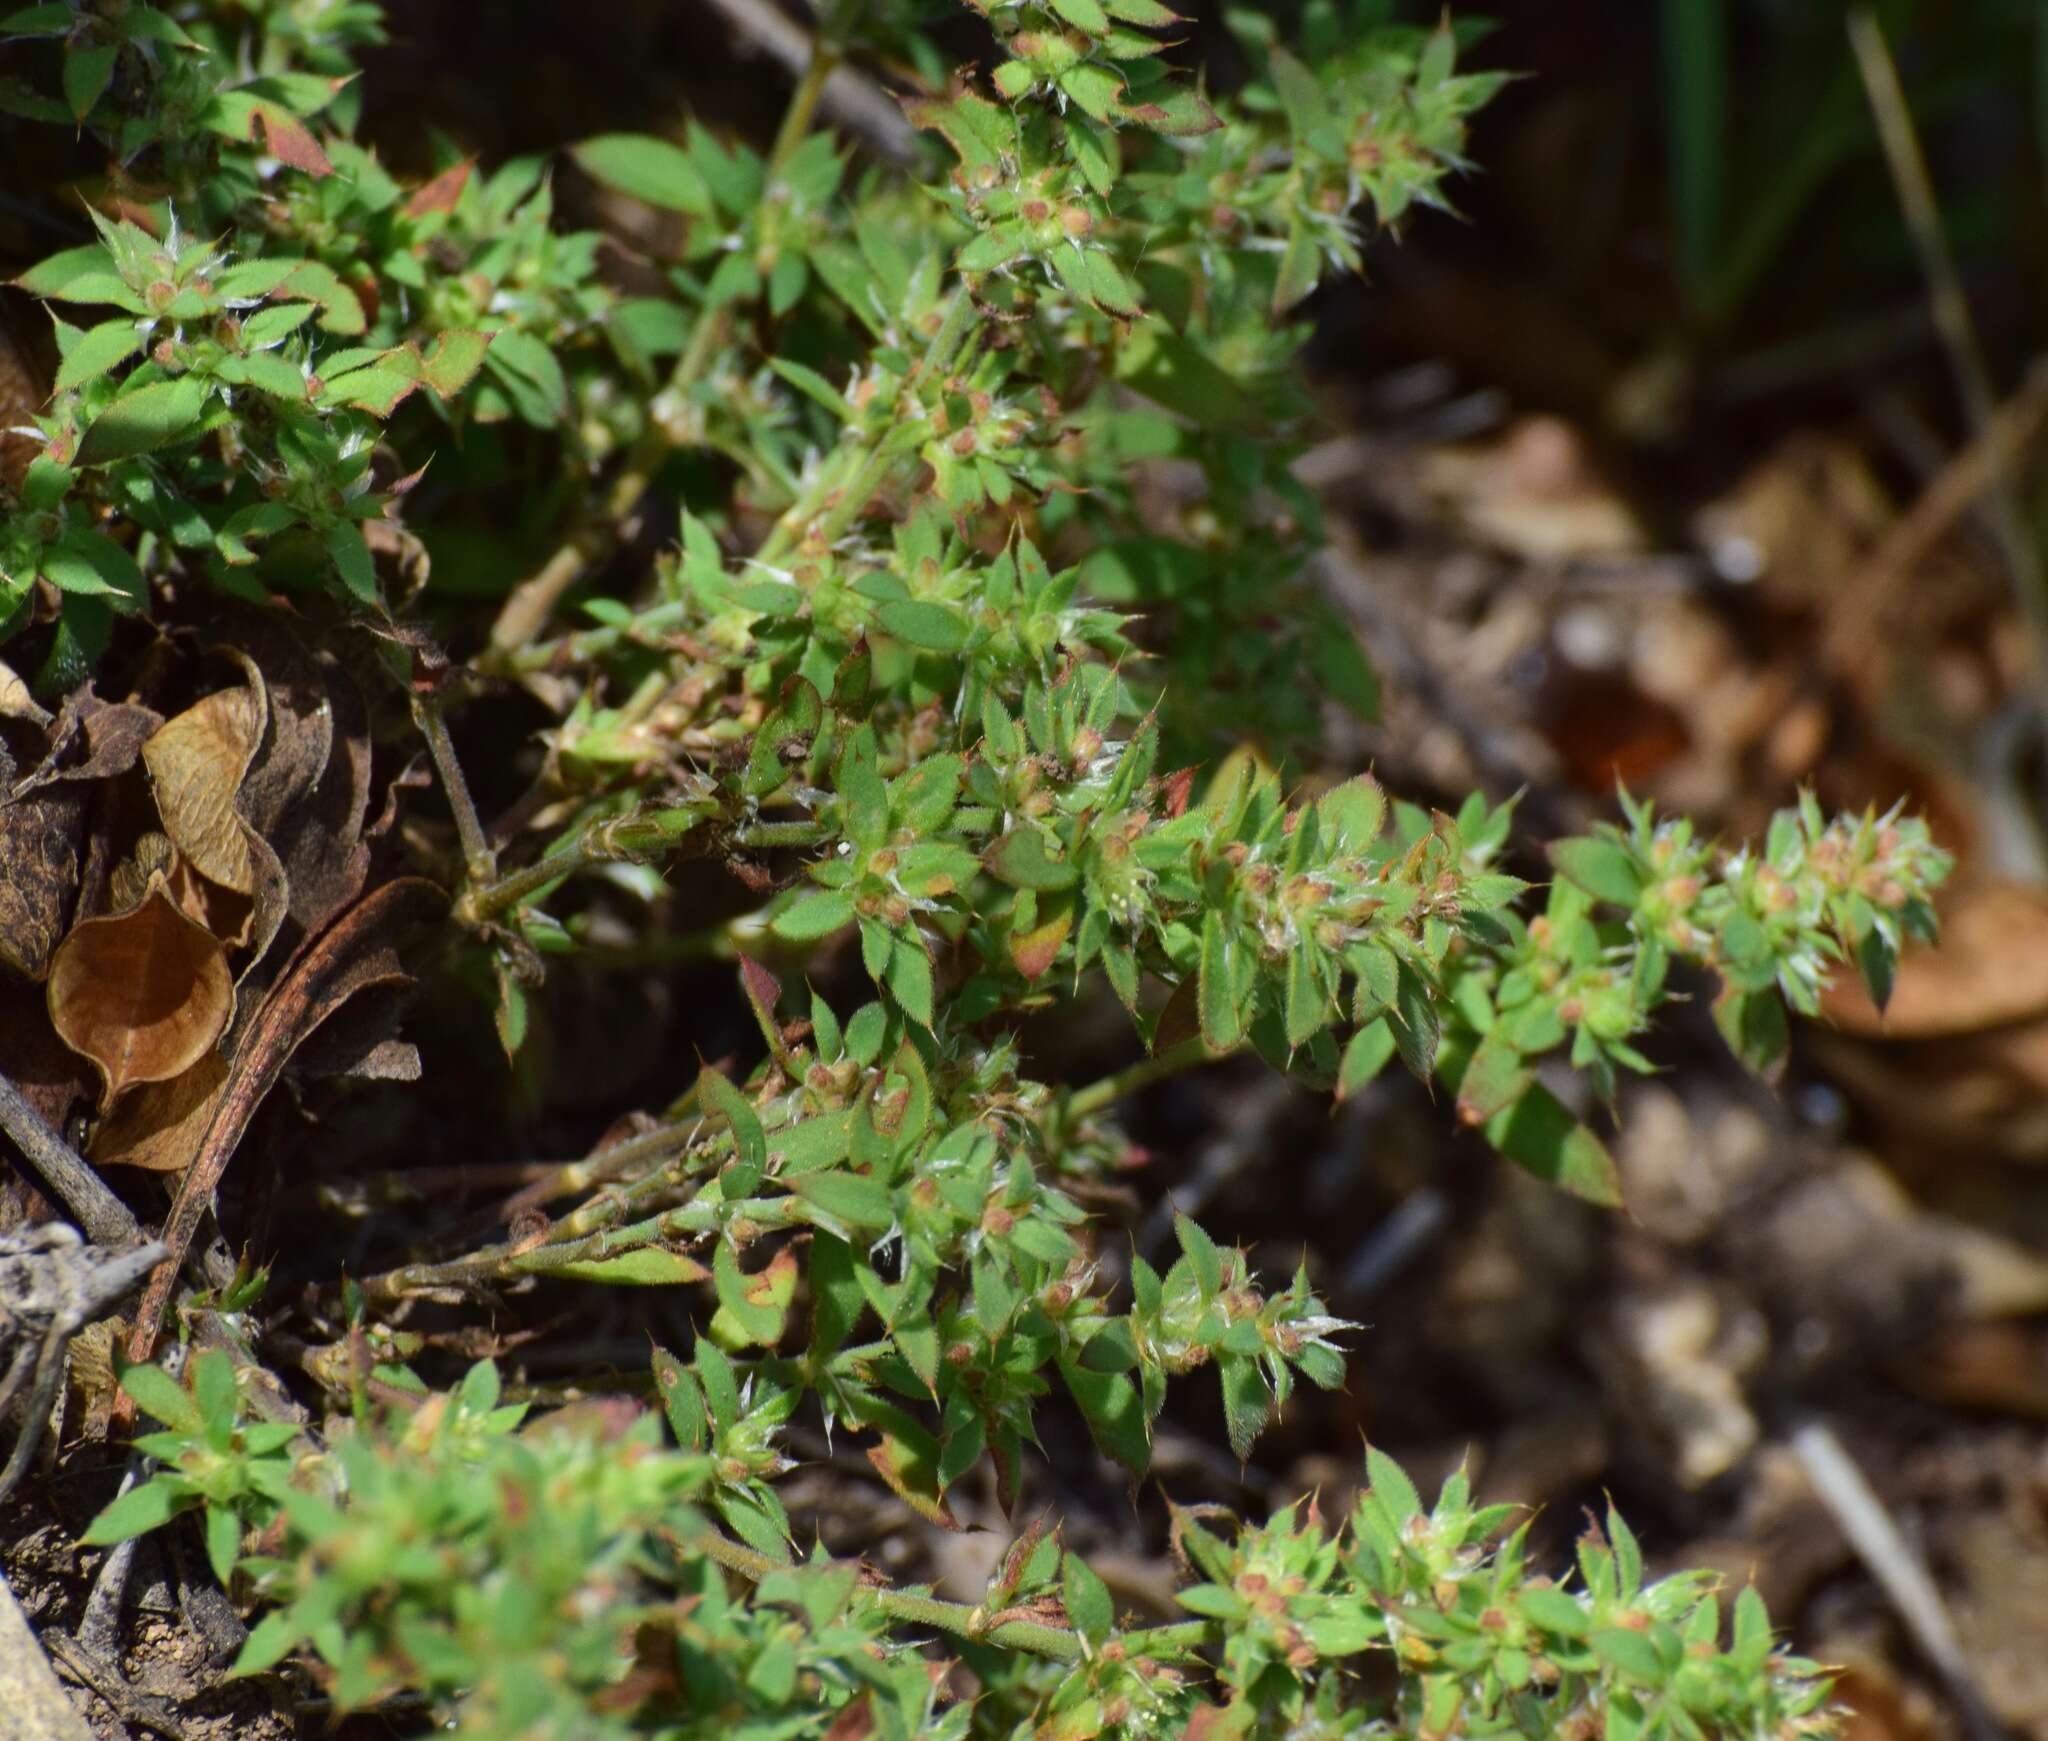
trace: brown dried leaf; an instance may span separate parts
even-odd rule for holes
[[[48,727],[52,716],[35,701],[26,684],[4,661],[0,661],[0,718],[24,719],[37,726]]]
[[[268,707],[253,666],[250,685],[215,692],[160,727],[141,748],[166,831],[186,859],[206,878],[236,892],[254,895],[257,887],[257,866],[251,843],[253,833],[236,808],[236,799],[262,740]]]
[[[274,848],[286,879],[288,915],[298,932],[314,932],[362,891],[370,858],[362,840],[370,793],[371,757],[367,710],[358,686],[331,652],[311,650],[290,625],[270,614],[250,612],[229,618],[222,633],[261,668],[269,699],[269,728],[239,796],[238,809],[258,834]]]
[[[206,1126],[197,1155],[183,1177],[160,1235],[170,1254],[154,1273],[139,1305],[128,1345],[131,1360],[151,1359],[173,1285],[206,1208],[251,1119],[303,1042],[353,996],[372,988],[403,983],[406,977],[396,946],[400,932],[446,914],[446,894],[424,879],[404,878],[375,889],[340,916],[294,960],[284,978],[262,999],[239,1042],[226,1088]]]
[[[214,1048],[233,1013],[234,993],[224,948],[218,940],[178,909],[161,874],[151,879],[144,900],[128,912],[76,924],[53,955],[46,995],[51,1019],[63,1041],[97,1065],[104,1083],[103,1106],[135,1084],[168,1080],[183,1074]]]
[[[182,910],[196,922],[205,923],[205,914],[192,909],[178,894],[174,881],[184,870],[168,837],[159,832],[150,832],[139,838],[130,857],[116,867],[110,879],[112,911],[123,914],[139,905],[146,898],[151,880],[160,875],[173,885],[173,895]]]
[[[98,1166],[121,1165],[162,1172],[181,1173],[191,1164],[227,1084],[229,1063],[217,1049],[175,1078],[146,1084],[120,1101],[94,1136],[89,1158]]]
[[[48,747],[39,766],[13,789],[17,799],[61,781],[81,783],[116,778],[134,766],[145,740],[163,724],[160,714],[134,703],[108,703],[95,695],[89,682],[68,695],[48,736]]]
[[[78,883],[86,798],[81,787],[61,787],[12,801],[0,797],[0,964],[32,981],[42,981],[70,916]],[[0,745],[0,774],[10,765],[4,746]]]

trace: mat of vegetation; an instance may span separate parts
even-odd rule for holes
[[[1847,1556],[1768,1550],[1774,1477],[1823,1509],[1891,1591],[1801,1389],[1851,1331],[1888,1359],[1904,1313],[1977,1327],[2048,1305],[2023,1241],[1927,1212],[1815,1118],[1809,1046],[1857,1093],[1888,1070],[1857,1038],[1967,1032],[1987,994],[1942,1027],[1942,987],[2036,922],[1967,879],[1956,954],[1925,954],[1961,830],[1919,765],[1787,752],[1795,695],[1734,693],[1737,635],[1694,588],[1593,607],[1571,591],[1600,560],[1649,568],[1649,538],[1561,421],[1527,420],[1491,446],[1415,437],[1381,381],[1339,436],[1311,313],[1373,320],[1366,250],[1460,197],[1471,123],[1504,87],[1474,28],[1321,2],[1189,24],[1156,0],[831,0],[799,20],[751,0],[689,10],[770,59],[684,68],[678,106],[643,118],[622,15],[586,52],[635,102],[519,68],[519,32],[348,0],[93,1],[0,17],[0,139],[9,151],[0,454],[0,1283],[10,1584],[97,1733],[537,1736],[1792,1736],[1840,1729],[1854,1676],[1785,1619]],[[470,155],[442,135],[499,92],[543,149]],[[1504,680],[1500,600],[1543,619],[1557,680]],[[1620,611],[1635,645],[1693,650],[1667,701],[1611,657]],[[1767,555],[1739,496],[1702,524],[1723,568]],[[1878,554],[1904,573],[1950,530],[1915,509]],[[1758,720],[1777,779],[1733,780],[1732,719]],[[1876,655],[1824,622],[1819,658],[1853,687]],[[1966,1714],[1985,1696],[1936,1639],[1931,1665]],[[1602,1487],[1649,1502],[1646,1549]],[[1684,759],[1718,730],[1720,786]]]

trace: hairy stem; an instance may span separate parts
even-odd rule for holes
[[[1064,1109],[1068,1118],[1076,1120],[1093,1115],[1128,1095],[1218,1058],[1197,1035],[1073,1092],[1066,1098]]]
[[[458,760],[440,704],[435,698],[421,698],[414,701],[414,718],[424,738],[455,822],[464,861],[465,884],[471,889],[490,882],[495,876],[495,857]]]
[[[1085,1660],[1092,1652],[1079,1632],[1034,1621],[1007,1620],[991,1625],[979,1607],[891,1589],[869,1589],[869,1597],[894,1620],[942,1630],[968,1640],[1067,1662]],[[1214,1638],[1213,1624],[1200,1620],[1140,1629],[1115,1635],[1130,1654],[1175,1657],[1200,1647]],[[698,1552],[754,1583],[790,1568],[713,1532],[683,1539],[678,1545]]]

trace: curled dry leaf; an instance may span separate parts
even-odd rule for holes
[[[163,724],[160,714],[136,703],[111,703],[98,698],[89,682],[67,696],[53,725],[49,726],[46,751],[40,764],[13,789],[16,799],[57,783],[82,783],[115,778],[133,768],[145,740]]]
[[[154,1273],[137,1311],[127,1350],[132,1361],[151,1359],[173,1285],[211,1196],[251,1119],[304,1041],[353,997],[374,987],[408,984],[396,942],[406,929],[446,915],[446,894],[424,879],[402,878],[372,891],[343,913],[304,950],[256,1008],[243,1034],[221,1095],[213,1107],[160,1235],[170,1254]]]
[[[4,661],[0,661],[0,717],[26,720],[37,726],[49,726],[52,717],[35,701],[26,684]]]
[[[370,793],[371,757],[367,708],[360,689],[332,649],[314,649],[272,613],[236,612],[222,622],[222,637],[261,668],[268,693],[269,721],[260,750],[242,787],[237,807],[259,836],[274,848],[286,878],[289,917],[300,934],[314,932],[363,890],[370,856],[363,840]]]
[[[252,668],[250,685],[214,692],[163,725],[142,747],[142,756],[149,773],[166,832],[191,865],[210,880],[238,893],[253,894],[257,882],[250,841],[252,832],[236,808],[236,800],[262,739],[268,705]]]
[[[242,688],[216,691],[168,722],[141,749],[165,830],[193,871],[221,889],[250,902],[245,915],[234,901],[216,902],[202,890],[187,890],[186,905],[199,907],[232,944],[249,946],[242,973],[245,977],[263,957],[284,921],[289,903],[288,878],[276,852],[263,834],[263,823],[248,814],[248,786],[269,732],[273,711],[263,675],[246,654],[234,653],[248,679]]]
[[[160,1172],[182,1173],[192,1160],[228,1081],[230,1065],[217,1049],[173,1079],[143,1084],[120,1100],[95,1133],[89,1157],[98,1166],[122,1165]]]
[[[110,1105],[127,1087],[180,1077],[213,1050],[233,1013],[234,987],[221,942],[179,909],[161,872],[151,877],[141,902],[127,912],[79,922],[53,954],[46,996],[52,1022],[63,1041],[96,1064],[104,1084],[102,1105]]]

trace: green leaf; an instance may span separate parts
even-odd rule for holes
[[[346,589],[360,602],[373,608],[381,608],[374,562],[360,527],[354,521],[341,521],[331,529],[326,540],[326,549]]]
[[[1141,1400],[1135,1386],[1123,1374],[1103,1374],[1089,1371],[1064,1352],[1057,1357],[1058,1370],[1081,1411],[1096,1445],[1108,1456],[1135,1475],[1142,1475],[1150,1463],[1150,1437]]]
[[[549,428],[561,423],[569,413],[568,385],[558,362],[546,344],[528,333],[505,327],[493,333],[482,366],[504,391],[519,416],[534,427]]]
[[[968,625],[959,613],[942,604],[909,599],[884,600],[877,608],[877,620],[886,632],[912,645],[940,652],[956,652],[966,644]]]
[[[709,1440],[710,1424],[703,1392],[691,1371],[673,1354],[658,1346],[653,1350],[652,1365],[658,1391],[662,1397],[666,1416],[679,1447],[686,1451],[701,1451]]]
[[[749,1298],[749,1283],[758,1280],[741,1272],[730,1242],[721,1239],[714,1252],[713,1273],[721,1315],[727,1319],[742,1345],[772,1346],[781,1339],[786,1314],[772,1303]]]
[[[700,1282],[710,1275],[703,1265],[682,1253],[648,1245],[613,1257],[582,1261],[551,1267],[545,1272],[548,1276],[611,1285],[634,1286],[668,1286]]]
[[[1166,321],[1154,317],[1137,324],[1113,355],[1117,380],[1160,406],[1206,429],[1257,430],[1266,421],[1255,398],[1215,361],[1210,352],[1174,330]]]
[[[1248,1024],[1248,1013],[1239,995],[1233,958],[1234,945],[1229,926],[1221,914],[1212,909],[1203,914],[1198,965],[1198,1001],[1200,1030],[1209,1050],[1220,1055],[1235,1049],[1243,1040]]]
[[[166,1425],[190,1436],[197,1436],[202,1423],[199,1409],[190,1392],[159,1367],[152,1365],[134,1365],[120,1374],[120,1388],[143,1410]]]
[[[231,1510],[224,1506],[209,1505],[205,1512],[204,1541],[210,1566],[223,1588],[231,1585],[236,1564],[240,1556],[242,1533],[241,1525]]]
[[[1589,1642],[1601,1661],[1628,1679],[1647,1686],[1659,1685],[1668,1677],[1654,1646],[1644,1634],[1623,1628],[1609,1628],[1594,1632]]]
[[[1395,1055],[1397,1048],[1396,1038],[1387,1017],[1379,1017],[1358,1030],[1347,1044],[1341,1061],[1336,1092],[1340,1101],[1357,1093],[1374,1080]]]
[[[777,934],[793,941],[814,941],[838,931],[851,922],[854,916],[854,898],[850,891],[831,890],[805,893],[777,915],[772,926]]]
[[[233,1666],[232,1675],[237,1678],[255,1675],[274,1667],[301,1642],[304,1633],[292,1610],[286,1609],[267,1616],[250,1631]]]
[[[1590,1630],[1591,1620],[1587,1611],[1578,1599],[1564,1591],[1553,1587],[1537,1587],[1524,1589],[1515,1600],[1520,1611],[1531,1623],[1545,1631],[1567,1638],[1583,1638]]]
[[[1283,313],[1305,298],[1315,287],[1320,271],[1320,252],[1305,221],[1297,217],[1291,227],[1276,280],[1273,304],[1275,314]]]
[[[220,1349],[202,1350],[192,1357],[190,1375],[192,1391],[204,1431],[217,1448],[224,1448],[231,1434],[239,1409],[239,1397],[232,1358]]]
[[[1781,1065],[1789,1047],[1789,1021],[1783,1001],[1776,990],[1738,991],[1731,986],[1725,988],[1712,1004],[1714,1020],[1728,1045],[1746,1067],[1767,1077]]]
[[[735,1140],[736,1162],[724,1177],[723,1186],[728,1201],[751,1195],[758,1184],[767,1163],[766,1134],[754,1107],[723,1074],[707,1067],[701,1070],[697,1082],[699,1106],[705,1113],[725,1119]]]
[[[82,121],[109,85],[118,52],[118,45],[72,48],[66,51],[62,71],[62,82],[65,98],[74,118]]]
[[[139,609],[145,602],[145,581],[133,556],[111,537],[98,531],[74,530],[42,553],[41,569],[44,576],[66,593],[84,596],[100,596],[120,601],[118,608]]]
[[[687,152],[666,140],[638,134],[606,134],[587,140],[571,148],[571,156],[588,175],[650,205],[698,216],[712,216],[713,206],[710,188]]]
[[[316,306],[308,302],[273,303],[256,311],[243,321],[239,335],[240,346],[245,352],[263,349],[279,343],[297,328],[313,318],[317,311]]]
[[[1619,1207],[1622,1201],[1619,1174],[1611,1155],[1597,1136],[1575,1117],[1540,1083],[1533,1083],[1514,1105],[1496,1114],[1485,1126],[1486,1139],[1502,1154],[1537,1177],[1602,1207]]]
[[[1553,842],[1549,850],[1551,861],[1561,875],[1596,899],[1623,906],[1632,906],[1640,899],[1644,886],[1642,874],[1629,851],[1613,841],[1592,837],[1576,837]]]
[[[1486,1036],[1473,1053],[1458,1082],[1458,1114],[1467,1124],[1484,1124],[1521,1099],[1532,1081],[1531,1068],[1517,1050],[1503,1039],[1497,1029]]]
[[[1370,1445],[1367,1451],[1367,1479],[1370,1490],[1396,1525],[1404,1524],[1407,1520],[1422,1513],[1423,1508],[1415,1487],[1403,1469],[1390,1456]]]
[[[850,1230],[883,1232],[893,1224],[895,1217],[893,1198],[885,1184],[870,1176],[841,1171],[830,1171],[802,1175],[790,1181],[793,1192],[821,1213]]]
[[[885,984],[899,1006],[922,1026],[931,1027],[934,1017],[934,988],[931,962],[921,937],[913,927],[908,935],[897,934],[888,961]]]
[[[98,414],[82,435],[75,462],[79,467],[107,464],[157,450],[188,434],[204,413],[208,392],[206,382],[187,374],[173,379],[153,381],[126,392]]]
[[[1125,85],[1125,80],[1105,64],[1084,61],[1068,68],[1058,76],[1057,84],[1084,112],[1099,122],[1111,123],[1120,113],[1120,101]]]
[[[85,1545],[94,1546],[115,1544],[158,1528],[194,1503],[195,1497],[181,1478],[160,1474],[115,1499],[95,1517],[80,1540]]]
[[[1021,825],[1000,837],[984,861],[991,874],[1011,886],[1042,891],[1062,890],[1071,887],[1078,881],[1079,872],[1071,862],[1050,856],[1045,835],[1033,826]]]
[[[420,377],[442,399],[453,398],[467,386],[481,368],[493,338],[492,334],[466,329],[448,329],[439,334],[430,349],[421,355],[419,367]]]
[[[1248,1460],[1257,1438],[1267,1425],[1272,1413],[1272,1398],[1257,1360],[1239,1354],[1222,1354],[1217,1362],[1222,1389],[1227,1433],[1233,1453],[1241,1464]]]
[[[1112,1599],[1105,1583],[1078,1555],[1068,1550],[1062,1557],[1062,1601],[1069,1623],[1093,1646],[1099,1646],[1107,1640],[1114,1626],[1115,1617]]]
[[[108,371],[142,348],[143,336],[134,320],[114,320],[87,329],[71,342],[63,356],[54,379],[54,385],[58,392],[74,388]]]
[[[308,260],[298,263],[278,288],[277,294],[311,300],[322,310],[319,323],[323,330],[342,336],[361,335],[367,328],[367,318],[359,296],[324,262]]]
[[[1173,1224],[1176,1237],[1191,1266],[1200,1291],[1200,1298],[1205,1304],[1214,1298],[1222,1287],[1224,1270],[1220,1251],[1206,1231],[1190,1217],[1176,1213]]]
[[[304,402],[308,396],[308,381],[299,368],[285,357],[265,352],[224,358],[216,370],[219,378],[232,384],[252,386],[277,398],[292,402]]]

